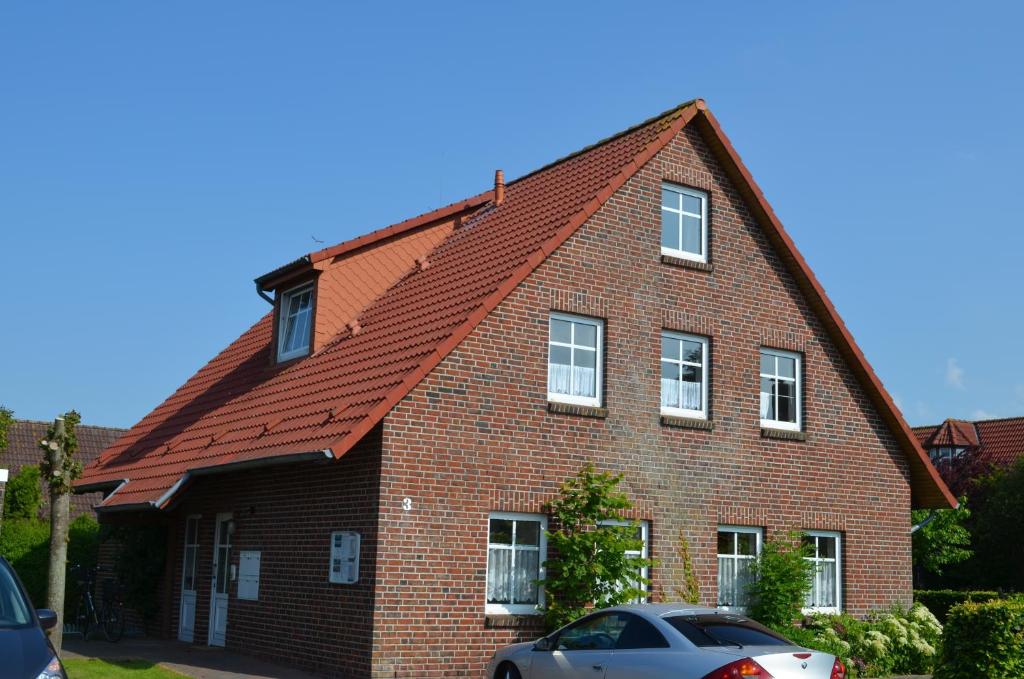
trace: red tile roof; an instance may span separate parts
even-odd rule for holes
[[[948,419],[940,425],[913,428],[922,446],[929,448],[935,446],[961,446],[975,449],[977,461],[1000,465],[1007,465],[1024,456],[1024,417],[971,421]]]
[[[766,229],[832,331],[909,456],[915,502],[922,506],[948,506],[955,502],[861,354],[824,293],[703,102],[690,102],[509,183],[501,206],[488,201],[489,193],[310,255],[257,280],[263,286],[324,259],[349,256],[366,248],[399,248],[407,234],[458,213],[465,218],[429,255],[429,266],[409,268],[395,284],[365,307],[358,299],[360,333],[345,330],[307,358],[276,368],[270,367],[271,319],[270,313],[200,371],[85,471],[81,487],[109,487],[127,479],[103,504],[109,508],[164,507],[188,476],[214,468],[297,456],[342,455],[354,445],[527,276],[598,209],[630,177],[686,125],[695,119],[751,201],[756,202]]]

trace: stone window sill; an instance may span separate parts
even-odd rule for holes
[[[700,262],[683,258],[662,254],[661,257],[661,262],[668,265],[705,271],[709,272],[713,271],[713,265],[709,262]]]
[[[694,429],[710,431],[713,430],[713,422],[709,420],[695,418],[691,418],[662,414],[659,420],[663,426],[678,428]]]
[[[761,427],[761,437],[772,439],[794,441],[806,441],[806,433],[801,431],[795,431]]]
[[[542,625],[543,621],[541,615],[507,614],[486,614],[484,622],[485,628],[492,629],[537,629]]]
[[[548,412],[563,414],[597,418],[606,418],[608,414],[607,408],[572,404],[549,401],[547,405]]]

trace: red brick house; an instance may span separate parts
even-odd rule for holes
[[[1024,416],[972,421],[949,418],[939,425],[915,427],[914,432],[923,448],[928,452],[931,460],[951,487],[962,488],[972,478],[993,468],[1007,466],[1024,456]]]
[[[543,574],[545,503],[586,461],[623,473],[652,558],[653,596],[672,591],[682,575],[676,545],[681,531],[688,536],[705,603],[740,606],[746,566],[767,536],[794,527],[812,535],[819,570],[808,606],[859,613],[911,600],[910,510],[955,502],[709,110],[700,100],[687,103],[504,185],[499,172],[493,190],[299,259],[256,280],[273,309],[102,455],[80,481],[80,490],[105,490],[102,519],[164,522],[169,529],[161,634],[275,657],[343,677],[478,676],[495,647],[537,635],[543,592],[531,583]]]

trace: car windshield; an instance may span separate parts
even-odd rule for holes
[[[28,625],[32,620],[30,610],[15,580],[12,572],[6,564],[0,561],[0,629],[6,629]]]
[[[698,647],[719,646],[749,646],[792,645],[792,643],[752,620],[737,615],[710,615],[671,616],[664,619]]]

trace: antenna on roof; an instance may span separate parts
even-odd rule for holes
[[[499,205],[503,203],[505,195],[505,185],[503,171],[499,168],[495,173],[494,200],[495,205]]]

